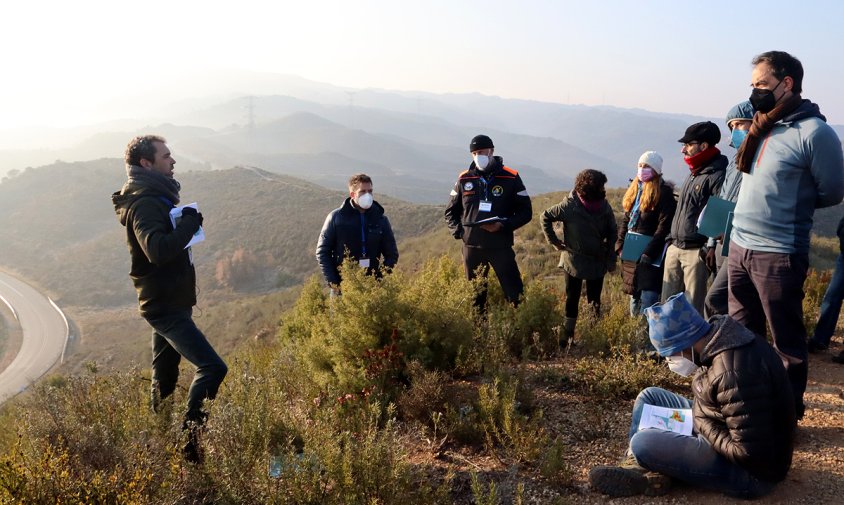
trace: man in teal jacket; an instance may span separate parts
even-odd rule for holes
[[[817,105],[801,98],[803,67],[798,59],[785,52],[771,51],[756,56],[753,61],[751,102],[756,110],[751,127],[737,154],[737,167],[743,173],[742,187],[735,210],[728,262],[729,274],[729,315],[757,334],[765,336],[767,323],[770,327],[774,345],[786,368],[792,385],[798,419],[804,411],[803,397],[808,375],[806,330],[803,321],[802,301],[804,296],[803,285],[807,274],[811,227],[815,209],[839,204],[844,196],[844,160],[841,143],[833,129],[827,124]]]

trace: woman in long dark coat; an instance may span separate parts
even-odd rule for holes
[[[642,314],[644,309],[660,301],[663,275],[663,258],[666,238],[669,233],[676,206],[672,187],[662,179],[662,158],[656,151],[647,151],[639,158],[637,176],[632,182],[624,196],[622,206],[625,212],[622,224],[619,228],[615,250],[621,256],[628,231],[652,237],[640,257],[633,261],[622,261],[623,288],[625,293],[630,295],[630,315],[635,316]]]

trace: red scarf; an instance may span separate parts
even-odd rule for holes
[[[696,176],[700,170],[707,166],[710,161],[720,154],[720,150],[716,146],[712,146],[700,152],[693,156],[684,158],[690,170],[692,175]]]

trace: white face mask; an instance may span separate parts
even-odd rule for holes
[[[372,206],[373,202],[373,197],[371,193],[365,193],[357,198],[356,202],[359,207],[363,209],[368,209]]]
[[[687,377],[694,373],[699,367],[691,360],[682,356],[668,356],[666,359],[669,369],[673,372],[684,377]],[[694,351],[692,348],[692,356],[694,359]]]
[[[474,162],[479,170],[484,171],[488,167],[490,159],[488,155],[473,155]]]

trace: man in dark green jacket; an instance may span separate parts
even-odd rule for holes
[[[174,392],[178,377],[180,359],[184,357],[198,368],[188,394],[188,404],[183,427],[188,431],[188,442],[184,449],[186,460],[199,463],[201,456],[197,436],[206,416],[201,407],[205,399],[213,399],[227,372],[227,366],[192,320],[192,308],[196,303],[196,279],[189,242],[203,222],[202,214],[189,207],[184,207],[178,223],[174,226],[169,213],[179,202],[180,185],[173,177],[174,160],[164,138],[152,135],[134,137],[127,146],[125,157],[128,179],[121,190],[111,195],[115,210],[121,224],[125,227],[131,262],[130,276],[138,294],[140,313],[152,328],[152,407],[158,412],[162,401]]]

